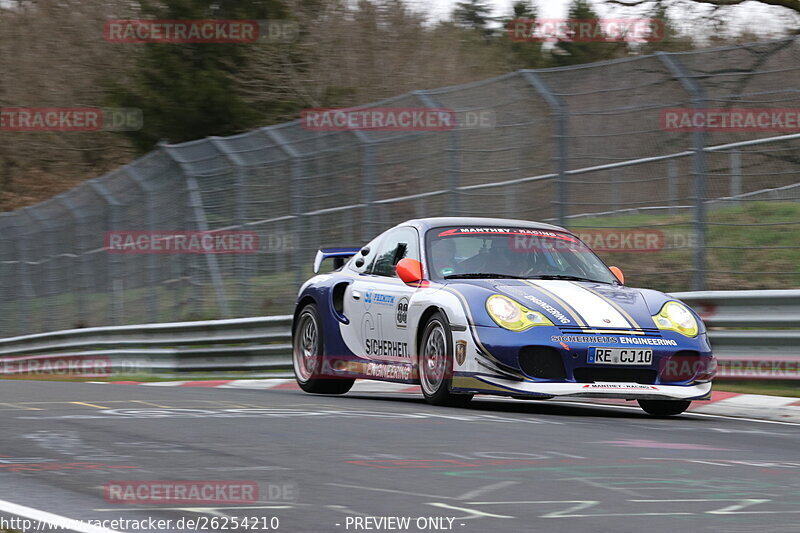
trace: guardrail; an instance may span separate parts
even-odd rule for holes
[[[800,379],[800,290],[752,290],[748,291],[708,291],[675,293],[671,295],[681,300],[698,312],[709,329],[709,338],[719,362],[718,379]]]
[[[63,374],[79,373],[84,376],[195,372],[216,373],[225,372],[268,373],[291,370],[291,315],[280,316],[74,329],[0,339],[0,375]],[[675,293],[671,295],[690,305],[704,318],[715,354],[720,362],[718,378],[755,379],[800,379],[800,290],[773,290],[769,291],[716,291]]]
[[[291,369],[291,315],[280,316],[172,323],[164,323],[75,329],[0,339],[0,374],[32,374],[48,372],[68,374],[72,371],[78,371],[83,375],[133,374],[196,371],[209,372],[232,371],[270,371]]]

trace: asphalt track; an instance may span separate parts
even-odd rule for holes
[[[771,533],[800,531],[800,426],[693,414],[657,420],[634,408],[565,403],[478,399],[467,409],[431,407],[416,396],[364,393],[336,397],[308,395],[294,390],[249,390],[45,382],[3,381],[0,408],[4,420],[0,456],[0,517],[41,516],[41,510],[77,520],[145,519],[172,520],[171,528],[107,528],[99,531],[272,531],[276,530],[291,532],[397,531],[520,532],[650,532],[703,531]],[[131,480],[233,480],[258,482],[258,500],[242,504],[134,504],[109,501],[103,485]],[[232,517],[250,519],[249,528],[234,528]],[[185,519],[209,520],[190,529]],[[405,522],[376,522],[389,516],[409,520]]]

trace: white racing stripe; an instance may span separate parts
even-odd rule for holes
[[[52,527],[53,530],[62,530],[84,533],[122,533],[120,531],[105,528],[65,517],[48,512],[12,503],[4,500],[0,500],[0,513],[4,512],[26,518],[39,524],[33,524],[28,531],[47,530]]]
[[[568,281],[558,280],[536,280],[531,283],[552,292],[577,312],[590,327],[615,328],[630,328],[634,327],[618,310],[602,298],[577,284]]]

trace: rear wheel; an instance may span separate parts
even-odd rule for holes
[[[440,312],[435,312],[428,321],[425,327],[419,351],[419,372],[421,387],[426,400],[433,405],[462,406],[468,404],[472,398],[473,394],[455,394],[451,392],[453,360],[453,347],[452,336],[449,325]]]
[[[684,412],[691,405],[691,401],[681,400],[637,400],[641,408],[650,415],[661,417],[672,416],[680,414]]]
[[[349,391],[355,380],[351,379],[337,379],[330,376],[322,376],[321,371],[323,360],[323,335],[322,324],[316,304],[307,304],[298,316],[296,326],[293,333],[293,367],[296,380],[302,390],[309,393],[326,394],[343,394]]]

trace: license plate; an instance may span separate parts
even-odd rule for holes
[[[628,365],[650,365],[652,362],[652,349],[616,348],[589,347],[588,356],[588,363],[593,364]]]

